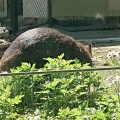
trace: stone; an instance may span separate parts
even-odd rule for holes
[[[11,43],[10,42],[5,40],[6,39],[0,39],[0,59],[1,59],[5,51],[10,45]]]
[[[0,39],[3,39],[8,38],[9,35],[9,31],[5,28],[7,27],[0,27]]]

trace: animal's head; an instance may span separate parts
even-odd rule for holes
[[[90,43],[90,44],[85,46],[89,52],[92,58],[92,43]]]
[[[92,44],[86,45],[85,46],[79,42],[78,44],[79,46],[79,51],[76,51],[75,53],[75,57],[80,60],[82,64],[89,63],[90,63],[90,66],[92,66]]]

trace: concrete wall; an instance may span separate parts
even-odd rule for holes
[[[104,16],[120,16],[120,0],[52,0],[52,15],[53,17],[68,16],[80,16],[95,17],[99,15]]]
[[[7,17],[7,0],[0,0],[0,17]]]

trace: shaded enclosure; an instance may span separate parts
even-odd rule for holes
[[[2,25],[3,26],[7,26],[8,28],[9,29],[15,33],[20,30],[22,29],[22,30],[27,28],[28,29],[32,27],[36,27],[41,25],[43,24],[47,24],[67,30],[71,30],[72,28],[72,31],[77,30],[77,31],[86,30],[93,30],[110,29],[119,28],[120,20],[120,12],[119,8],[120,2],[117,0],[95,0],[91,1],[87,0],[83,0],[77,1],[79,0],[74,0],[74,2],[71,0],[63,0],[65,1],[57,0],[59,1],[53,0],[0,0],[1,4],[0,9],[0,21]],[[78,28],[73,28],[73,27],[77,27]]]

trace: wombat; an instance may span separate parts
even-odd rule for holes
[[[11,67],[12,68],[21,65],[21,62],[27,62],[32,64],[36,63],[36,68],[38,68],[43,67],[46,62],[43,58],[51,57],[54,58],[63,53],[65,54],[64,59],[70,60],[68,59],[73,59],[77,58],[82,64],[89,63],[92,65],[91,54],[91,45],[88,46],[88,48],[83,45],[75,40],[75,39],[62,33],[57,30],[50,28],[42,27],[40,28],[35,28],[27,31],[23,33],[15,39],[4,53],[4,54],[0,61],[0,71],[9,71]]]

